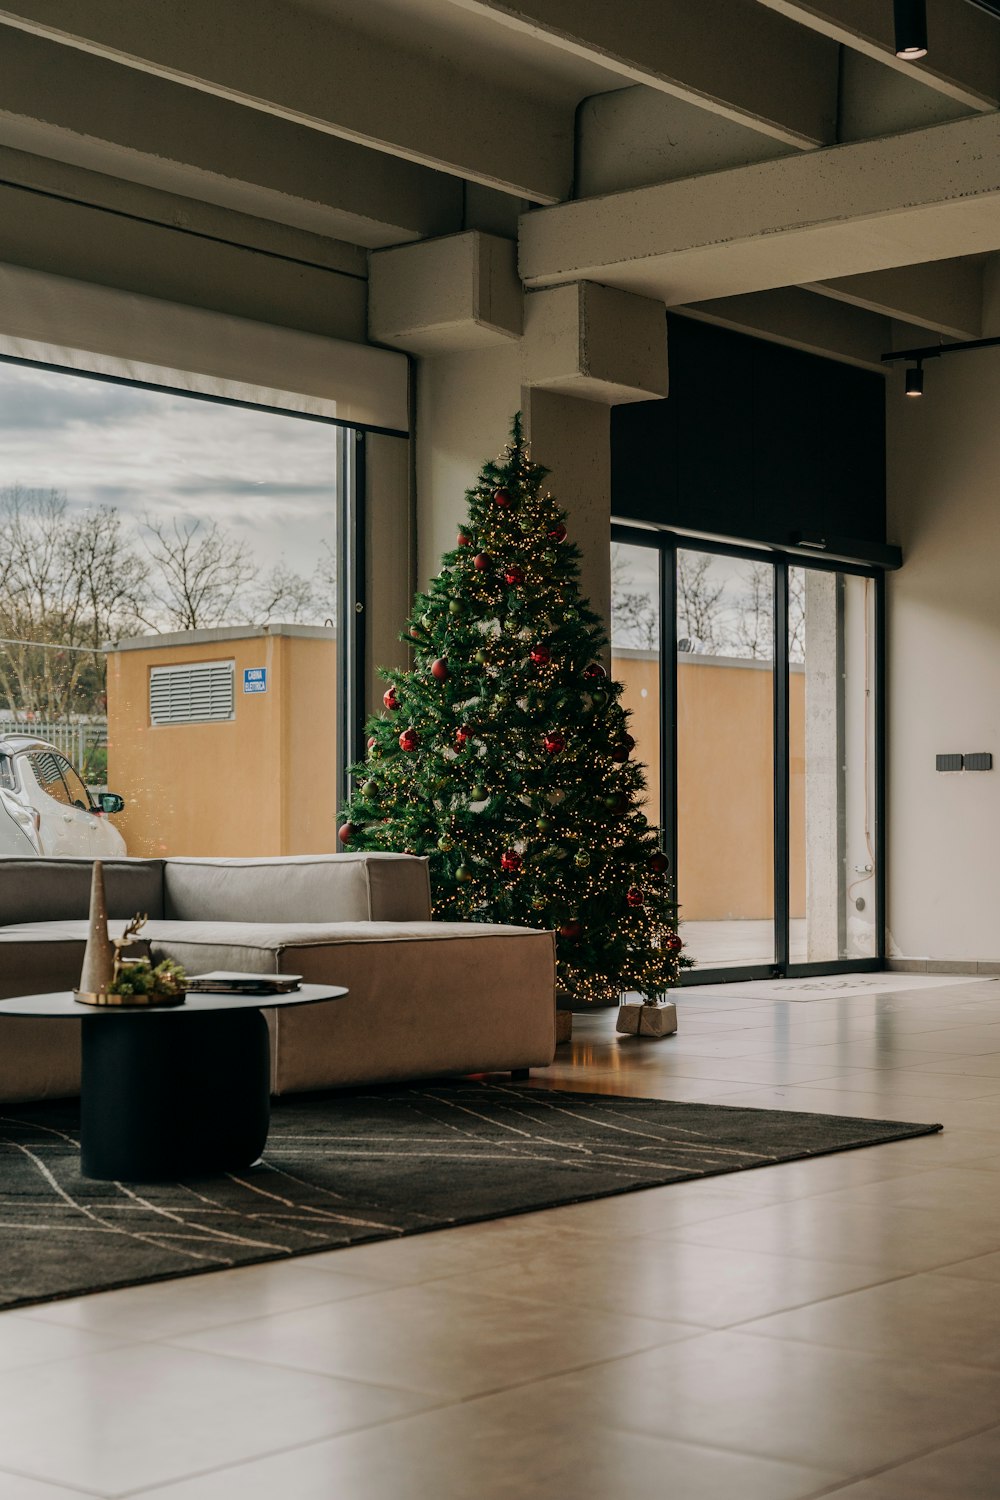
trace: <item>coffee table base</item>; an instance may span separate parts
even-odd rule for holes
[[[246,1168],[259,1158],[266,1142],[270,1116],[268,1027],[262,1014],[256,1009],[188,1013],[180,1025],[152,1016],[119,1015],[82,1018],[81,1169],[83,1176],[103,1180],[145,1181],[172,1180]]]

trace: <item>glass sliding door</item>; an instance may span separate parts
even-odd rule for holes
[[[676,551],[677,687],[678,898],[687,950],[700,968],[769,965],[775,963],[774,850],[774,709],[775,570],[769,562],[686,548]]]
[[[793,566],[789,567],[789,673],[791,733],[789,859],[792,937],[790,957],[792,964],[875,958],[877,951],[876,894],[874,669],[875,661],[874,579],[862,576]]]
[[[882,579],[859,566],[804,563],[800,557],[616,526],[612,555],[612,661],[614,676],[623,683],[639,754],[648,768],[648,818],[663,827],[663,845],[672,860],[683,935],[696,967],[685,981],[877,967],[884,958],[881,812],[884,752],[880,705]]]

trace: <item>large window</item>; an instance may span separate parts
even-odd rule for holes
[[[74,853],[127,851],[132,854],[289,854],[335,849],[338,727],[346,646],[339,623],[347,501],[357,439],[333,423],[7,362],[0,364],[0,741],[10,773],[1,793],[33,808],[44,852]],[[120,814],[79,804],[109,788],[125,800]]]

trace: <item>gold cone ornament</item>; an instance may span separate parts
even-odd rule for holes
[[[113,982],[115,950],[109,936],[103,863],[96,859],[93,865],[88,934],[77,998],[98,1004],[96,997],[106,994]]]

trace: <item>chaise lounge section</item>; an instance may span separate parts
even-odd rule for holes
[[[351,994],[338,1002],[265,1012],[271,1032],[272,1089],[275,1094],[448,1074],[525,1069],[551,1063],[555,1047],[555,950],[552,932],[486,924],[433,922],[427,861],[406,855],[360,853],[248,859],[169,858],[110,861],[104,865],[111,930],[140,911],[149,914],[143,937],[152,959],[173,958],[193,974],[219,968],[264,973],[295,972],[307,981],[346,985]],[[28,858],[0,861],[0,997],[68,989],[78,982],[85,944],[92,860]],[[0,1100],[13,1101],[71,1095],[79,1090],[79,1029],[75,1024],[9,1017],[0,1023]]]

